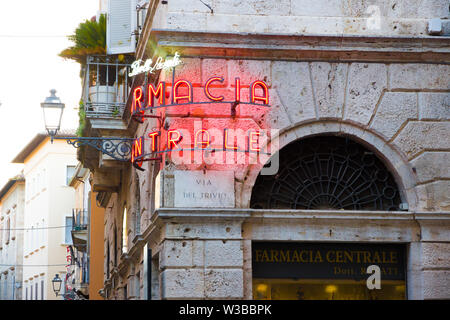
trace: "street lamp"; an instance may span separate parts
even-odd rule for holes
[[[45,127],[51,138],[52,143],[53,142],[53,138],[57,133],[60,128],[62,116],[65,106],[65,104],[61,102],[60,98],[55,95],[57,90],[51,88],[50,93],[51,95],[45,99],[45,100],[41,105],[43,111]]]
[[[59,291],[61,290],[62,280],[59,276],[59,274],[56,274],[52,281],[53,291],[55,292],[56,296],[59,296]]]
[[[65,106],[65,104],[61,102],[60,98],[55,95],[56,89],[50,90],[50,94],[41,105],[43,111],[45,128],[50,136],[52,144],[54,139],[64,140],[76,148],[84,146],[90,146],[105,154],[106,154],[116,160],[126,162],[130,161],[131,150],[134,139],[132,138],[116,137],[83,137],[71,136],[65,137],[61,136],[55,137],[60,129],[62,116]]]

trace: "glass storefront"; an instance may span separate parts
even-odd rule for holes
[[[253,298],[259,300],[393,300],[406,299],[405,245],[383,244],[315,243],[273,242],[252,242],[253,293]],[[367,281],[370,276],[373,280],[373,273],[367,273],[367,267],[372,265],[379,267],[380,288],[369,289]]]

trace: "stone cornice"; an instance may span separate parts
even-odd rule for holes
[[[232,220],[244,220],[248,221],[257,220],[299,220],[303,219],[328,220],[359,220],[410,221],[419,220],[424,221],[428,220],[433,221],[450,222],[450,212],[419,212],[397,211],[355,211],[333,210],[295,210],[255,209],[199,208],[158,208],[152,218],[152,224],[156,223],[161,220]]]
[[[327,35],[310,35],[266,34],[201,32],[152,29],[148,39],[152,46],[147,46],[146,52],[141,51],[143,56],[152,57],[154,48],[161,49],[171,54],[178,50],[183,57],[207,57],[243,59],[322,61],[351,62],[355,61],[374,62],[391,62],[450,63],[450,37],[392,37],[337,35],[333,36]]]

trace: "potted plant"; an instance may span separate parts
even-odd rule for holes
[[[106,55],[106,17],[103,13],[97,21],[95,17],[90,20],[86,20],[79,24],[73,35],[68,36],[69,40],[74,41],[74,45],[62,51],[59,55],[64,58],[73,60],[81,64],[81,71],[80,75],[82,79],[86,72],[87,56],[102,55]],[[116,77],[116,70],[115,66],[110,66],[103,64],[98,64],[96,68],[90,68],[88,76],[89,78],[89,97],[91,102],[95,104],[108,103],[114,103],[116,94],[116,90],[114,84]]]

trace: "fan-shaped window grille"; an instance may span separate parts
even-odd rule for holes
[[[373,153],[362,146],[346,138],[322,136],[295,141],[284,148],[280,151],[280,167],[277,175],[259,175],[253,188],[251,200],[251,208],[306,209],[334,209],[357,210],[398,210],[400,202],[400,197],[398,189],[392,176],[381,161]]]

